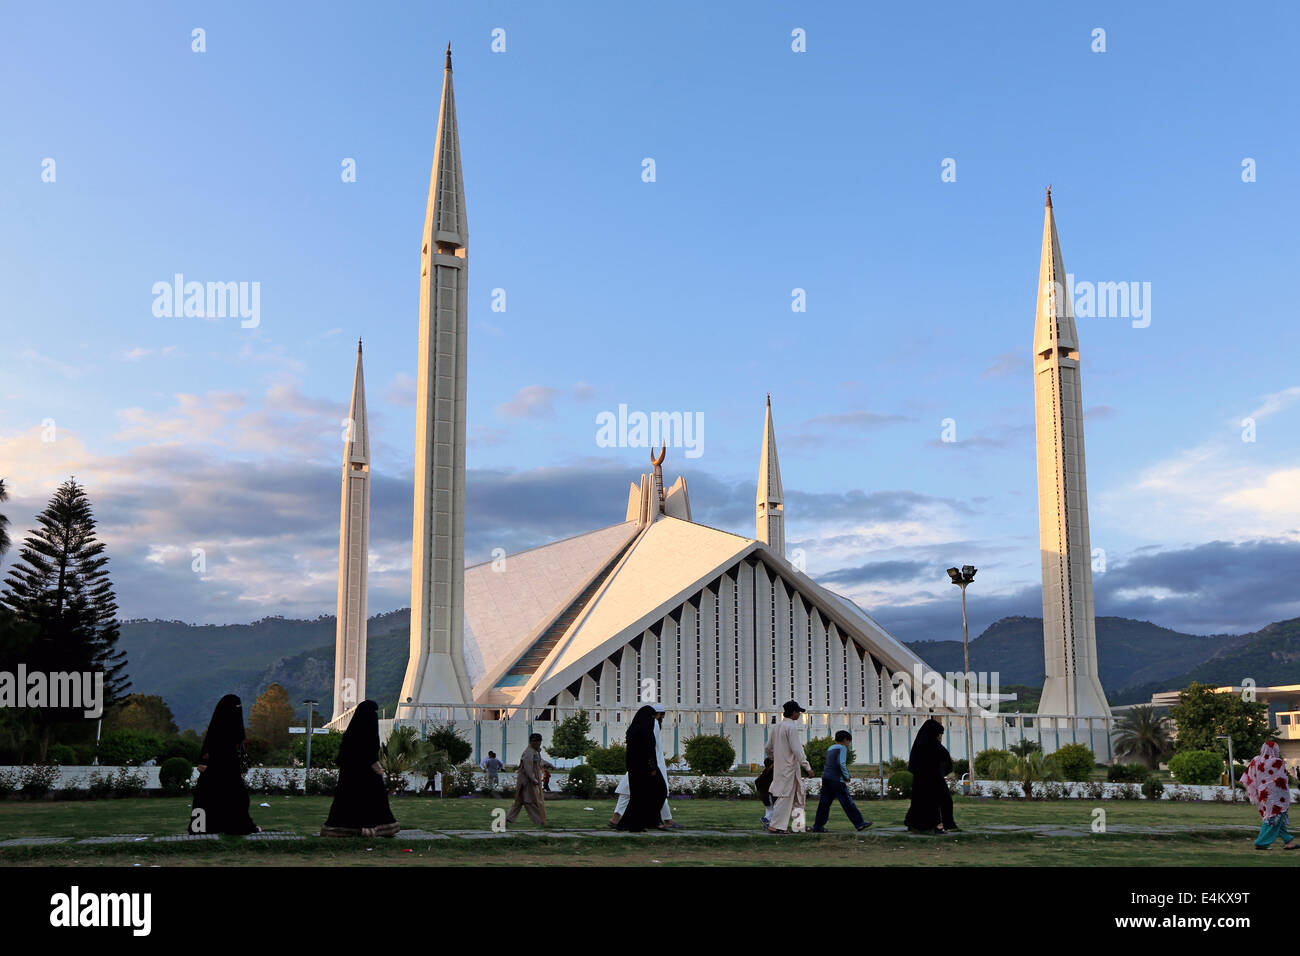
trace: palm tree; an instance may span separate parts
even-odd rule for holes
[[[1114,748],[1117,756],[1135,758],[1152,769],[1157,768],[1161,759],[1169,753],[1171,747],[1167,720],[1157,716],[1152,706],[1144,705],[1132,708],[1117,721],[1114,731]]]
[[[1004,757],[995,759],[992,766],[992,775],[997,779],[1009,782],[1013,780],[1020,783],[1026,799],[1033,799],[1033,783],[1060,780],[1061,772],[1054,758],[1039,751],[1028,749],[1025,755],[1008,759]]]

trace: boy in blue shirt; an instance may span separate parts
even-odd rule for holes
[[[832,801],[838,799],[850,821],[859,832],[871,826],[870,822],[864,820],[848,790],[849,774],[847,769],[848,757],[848,744],[852,741],[849,732],[841,730],[835,734],[835,744],[828,749],[825,767],[822,775],[820,796],[812,832],[825,832],[825,825],[828,820]]]

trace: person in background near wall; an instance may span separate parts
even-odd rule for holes
[[[1240,781],[1251,803],[1257,806],[1262,820],[1259,834],[1254,842],[1254,849],[1266,851],[1278,837],[1282,839],[1285,851],[1295,849],[1300,845],[1293,842],[1294,837],[1289,831],[1289,806],[1291,802],[1290,785],[1276,740],[1266,740],[1259,754],[1253,758],[1243,774]]]
[[[806,806],[806,795],[799,771],[811,777],[812,771],[799,738],[800,723],[797,715],[805,711],[796,701],[790,700],[783,705],[783,719],[773,730],[765,747],[765,754],[773,758],[773,781],[770,788],[771,795],[776,799],[767,832],[777,835],[786,835],[792,815],[801,820]]]
[[[945,777],[952,769],[952,759],[940,740],[945,728],[931,717],[925,721],[919,729],[910,752],[908,767],[913,776],[911,803],[904,822],[910,832],[941,834],[955,828],[951,820],[945,820],[945,799],[951,807],[951,798]],[[951,810],[946,813],[951,818]]]
[[[494,788],[498,786],[499,780],[498,774],[504,765],[496,756],[495,752],[489,750],[487,758],[480,765],[485,772],[488,786]]]
[[[520,809],[526,809],[533,823],[538,826],[546,826],[546,815],[543,782],[543,770],[545,762],[541,754],[542,735],[537,732],[530,736],[528,745],[521,756],[517,772],[517,790],[514,804],[505,817],[506,823],[512,823],[517,819]]]
[[[253,822],[249,813],[250,799],[243,778],[247,760],[245,745],[246,738],[240,698],[232,694],[222,697],[216,706],[202,744],[198,767],[199,775],[194,792],[191,816],[188,829],[191,834],[208,833],[242,835],[262,831]]]
[[[770,792],[773,776],[774,760],[770,757],[766,757],[764,763],[764,769],[757,777],[754,784],[756,792],[764,806],[764,813],[761,819],[761,824],[765,830],[769,825],[774,802]]]
[[[863,831],[872,825],[864,820],[847,788],[850,778],[847,767],[848,761],[848,745],[851,741],[851,735],[848,731],[842,730],[835,733],[835,743],[827,750],[826,763],[822,775],[820,796],[812,832],[825,832],[832,802],[837,799],[857,831]]]
[[[374,700],[366,700],[356,707],[341,741],[338,757],[339,776],[338,785],[327,820],[319,833],[325,837],[393,837],[401,830],[391,811],[382,768],[378,761],[380,745],[378,707]]]

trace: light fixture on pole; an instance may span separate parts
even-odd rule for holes
[[[970,565],[965,565],[960,569],[953,567],[946,570],[953,584],[961,588],[962,602],[962,618],[964,665],[966,744],[969,778],[969,786],[973,788],[974,774],[973,731],[972,725],[970,669],[966,601],[966,588],[974,579],[977,569]]]
[[[1228,747],[1228,768],[1229,786],[1230,790],[1229,794],[1231,802],[1235,802],[1235,790],[1233,748],[1233,743],[1231,735],[1216,736],[1216,740],[1226,740]]]
[[[301,702],[308,705],[307,726],[306,753],[304,785],[304,793],[306,793],[307,783],[307,775],[309,775],[311,766],[311,748],[313,732],[313,714],[314,708],[319,702],[314,699],[306,699]]]
[[[880,795],[881,800],[885,799],[884,772],[883,729],[885,722],[884,718],[880,717],[871,718],[870,723],[879,727],[878,736],[878,764]]]

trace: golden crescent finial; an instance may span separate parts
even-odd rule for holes
[[[666,442],[661,449],[661,451],[657,458],[656,457],[652,451],[651,453],[651,461],[653,465],[658,466],[662,465],[666,455]]]

